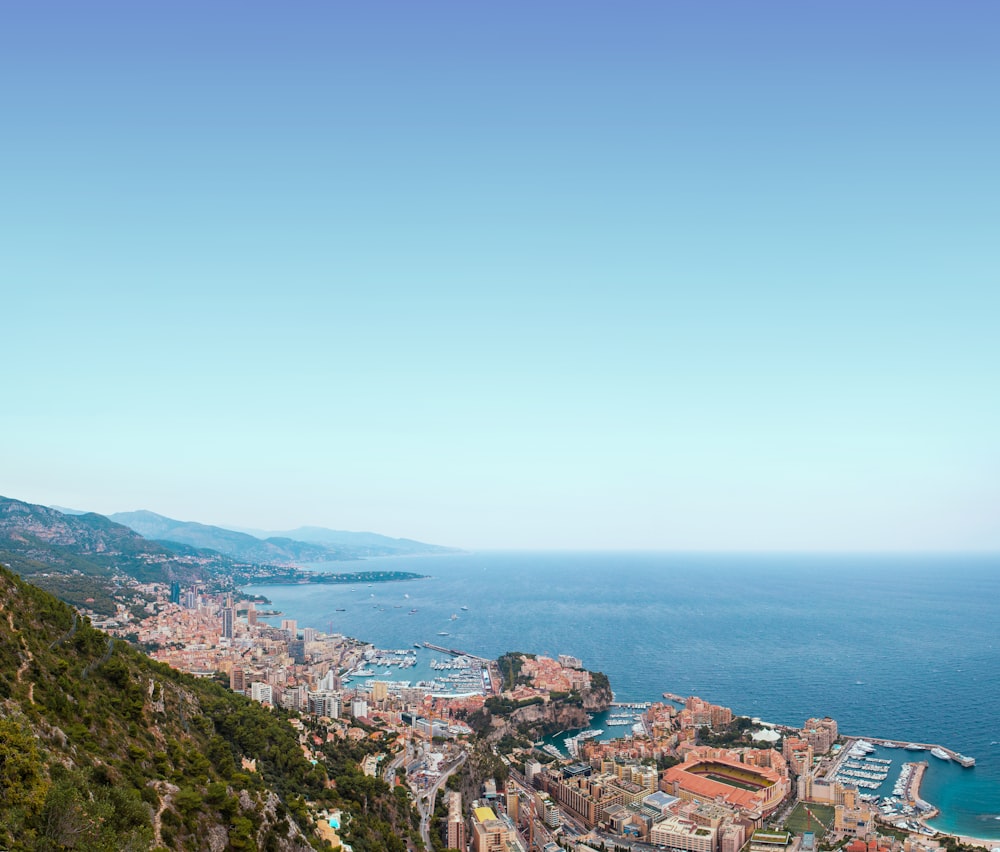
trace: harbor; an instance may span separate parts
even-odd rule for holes
[[[940,809],[921,794],[921,788],[930,771],[962,772],[975,766],[975,759],[937,744],[896,740],[849,738],[847,743],[827,770],[825,778],[858,788],[861,799],[873,807],[878,820],[890,827],[929,836],[941,829],[929,823],[942,815]],[[948,764],[955,768],[947,770]],[[942,769],[933,769],[938,764]]]
[[[366,650],[360,662],[352,668],[340,673],[346,689],[365,688],[373,681],[383,681],[389,694],[398,695],[407,690],[419,690],[438,697],[462,697],[481,694],[489,695],[493,693],[493,678],[489,669],[489,661],[479,656],[425,642],[406,649],[382,649],[373,647]],[[447,656],[432,656],[429,652]]]

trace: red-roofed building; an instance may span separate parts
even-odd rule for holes
[[[749,816],[767,817],[776,809],[789,792],[790,783],[784,761],[780,759],[776,766],[753,765],[743,760],[739,752],[697,746],[689,751],[683,763],[665,770],[660,778],[660,790],[679,798],[718,803],[732,807]]]

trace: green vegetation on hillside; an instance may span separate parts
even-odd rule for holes
[[[93,850],[146,849],[157,843],[170,849],[199,849],[206,834],[219,834],[230,849],[308,849],[299,832],[309,826],[304,819],[294,828],[287,812],[275,810],[279,795],[321,796],[326,775],[304,759],[293,729],[279,717],[213,683],[201,681],[143,657],[126,644],[112,640],[53,597],[0,568],[0,802],[0,848],[23,850],[74,848]],[[243,757],[256,760],[258,772],[248,773],[240,768]]]
[[[372,748],[387,748],[387,742],[325,743],[316,765],[305,758],[298,734],[280,711],[270,711],[210,680],[201,680],[150,660],[121,641],[113,640],[57,599],[0,567],[0,850],[81,850],[204,849],[210,836],[220,849],[305,851],[323,846],[312,834],[307,802],[345,809],[351,816],[346,834],[357,851],[398,848],[390,838],[407,831],[413,818],[407,800],[360,772],[356,761]]]

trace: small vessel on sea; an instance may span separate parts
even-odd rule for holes
[[[462,611],[468,611],[469,607],[464,605],[460,607]]]
[[[447,636],[451,635],[447,632],[441,631],[439,631],[437,635],[440,636]]]

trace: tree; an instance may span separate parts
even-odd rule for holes
[[[35,738],[12,718],[0,719],[0,812],[11,810],[22,810],[29,814],[37,813],[43,804],[45,795],[45,783],[40,768],[41,764]]]

